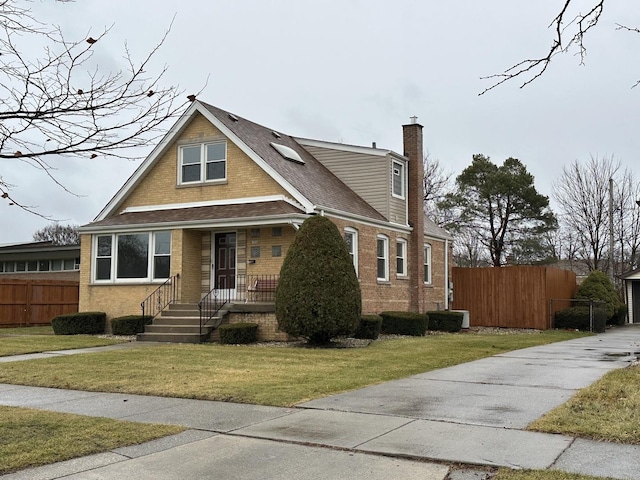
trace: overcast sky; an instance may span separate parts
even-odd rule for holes
[[[640,35],[615,30],[616,23],[640,26],[640,10],[631,2],[608,2],[601,21],[585,40],[588,49],[585,66],[573,55],[558,56],[544,76],[522,90],[514,81],[481,96],[477,95],[491,84],[480,77],[497,73],[520,60],[545,54],[554,34],[547,27],[565,2],[558,0],[540,2],[504,0],[308,0],[135,0],[84,0],[66,4],[44,0],[31,5],[40,20],[59,24],[68,39],[80,39],[113,24],[112,32],[95,47],[99,67],[106,71],[123,67],[124,40],[139,60],[159,41],[175,14],[172,30],[153,67],[168,65],[167,83],[178,84],[190,94],[207,85],[199,99],[290,135],[368,146],[375,140],[378,146],[402,153],[402,126],[413,114],[424,127],[424,148],[457,176],[471,161],[473,153],[483,153],[499,164],[507,157],[518,157],[535,177],[535,185],[542,194],[551,196],[551,186],[564,166],[575,160],[587,161],[590,155],[617,157],[640,178],[640,108],[640,88],[630,88],[640,77]],[[86,224],[91,221],[141,162],[99,158],[92,160],[52,159],[58,178],[79,197],[64,192],[40,172],[13,160],[2,160],[0,174],[14,186],[14,198],[66,223]],[[49,222],[0,201],[0,244],[31,240],[33,232]],[[584,11],[592,1],[577,1]]]

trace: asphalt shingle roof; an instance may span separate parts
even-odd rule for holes
[[[274,130],[258,124],[244,118],[205,103],[201,102],[204,107],[237,136],[272,168],[318,208],[325,207],[382,221],[386,220],[382,215],[353,191],[290,136],[278,131],[279,139],[273,134]],[[271,141],[291,148],[297,152],[305,163],[303,165],[286,159],[271,146]]]

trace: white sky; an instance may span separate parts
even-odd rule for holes
[[[401,127],[413,114],[424,127],[425,149],[457,176],[469,164],[474,153],[483,153],[499,164],[507,157],[519,158],[534,176],[537,190],[550,197],[552,182],[571,161],[587,161],[590,155],[615,156],[640,179],[640,135],[636,134],[640,119],[640,88],[630,89],[640,77],[640,35],[615,30],[616,23],[640,26],[640,10],[630,2],[609,2],[600,23],[585,40],[588,49],[585,66],[573,55],[558,56],[544,76],[522,90],[515,81],[478,97],[489,84],[480,77],[498,72],[522,59],[543,55],[551,44],[553,32],[547,28],[564,1],[460,0],[182,0],[178,2],[162,0],[83,0],[66,4],[44,0],[31,5],[41,20],[59,24],[69,39],[83,38],[114,23],[111,33],[94,47],[100,67],[107,70],[122,68],[125,39],[135,57],[140,59],[157,43],[176,14],[171,33],[156,59],[155,67],[169,66],[166,82],[179,85],[189,93],[198,91],[209,80],[199,99],[272,128],[298,136],[363,145],[376,145],[402,153]],[[79,197],[64,192],[41,173],[14,160],[1,160],[0,173],[14,187],[14,198],[66,223],[88,224],[141,162],[98,158],[93,160],[54,159],[57,177]],[[0,243],[31,241],[32,233],[49,222],[0,201]],[[575,0],[584,11],[593,0]]]

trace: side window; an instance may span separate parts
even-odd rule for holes
[[[392,161],[392,193],[394,197],[404,198],[405,194],[405,173],[404,164],[397,161]]]
[[[344,237],[347,248],[352,260],[357,277],[358,275],[358,232],[355,228],[347,227],[344,232]]]
[[[398,276],[407,276],[407,241],[404,239],[397,239],[396,244],[396,272]]]
[[[427,285],[432,283],[431,266],[432,262],[431,255],[431,245],[425,243],[424,248],[424,281]]]
[[[389,259],[389,241],[387,237],[382,235],[378,235],[377,240],[377,281],[389,281],[388,257]]]

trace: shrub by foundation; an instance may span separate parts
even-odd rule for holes
[[[115,335],[134,335],[144,332],[145,326],[151,324],[153,318],[152,316],[132,315],[115,318],[111,320],[112,333]]]
[[[353,335],[357,328],[361,314],[361,294],[359,282],[345,242],[338,228],[325,216],[312,216],[303,222],[294,239],[283,262],[275,294],[275,309],[279,329],[295,337],[305,337],[310,344],[329,344],[332,337],[344,335]]]
[[[378,338],[381,331],[382,323],[382,317],[378,315],[364,315],[360,317],[360,322],[358,328],[354,336],[359,339],[370,339],[374,340]]]
[[[555,328],[562,329],[574,329],[584,331],[590,331],[590,310],[589,306],[578,306],[561,310],[555,313]],[[606,309],[602,308],[593,308],[593,331],[600,333],[604,332],[608,315]]]
[[[428,330],[450,332],[459,332],[461,329],[464,315],[462,312],[444,311],[431,311],[427,313],[429,319],[428,326]]]
[[[257,332],[258,324],[254,323],[235,323],[231,324],[224,324],[219,327],[220,344],[247,344],[256,342],[257,338]]]
[[[56,335],[96,334],[104,333],[106,321],[106,312],[79,312],[76,313],[61,315],[54,317],[51,322],[52,329]]]
[[[386,334],[392,334],[416,336],[424,336],[428,326],[429,318],[427,314],[423,314],[410,312],[400,312],[389,311],[380,313],[383,320],[382,323],[382,332]]]
[[[628,308],[626,304],[620,303],[617,307],[614,315],[608,324],[615,325],[624,325],[626,322],[628,312]]]

